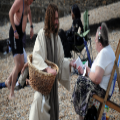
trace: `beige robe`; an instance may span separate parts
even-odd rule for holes
[[[64,58],[64,53],[62,44],[59,36],[58,35],[57,43],[57,47],[58,49],[56,58],[57,56],[58,58],[58,68],[59,66],[58,81],[68,90],[70,90],[70,70],[69,65],[70,61],[66,58]],[[48,67],[46,63],[45,64],[44,60],[47,59],[46,42],[45,38],[44,31],[42,28],[39,32],[37,37],[36,40],[33,51],[33,59],[32,63],[37,69],[42,70]],[[50,96],[49,95],[45,96],[45,103],[43,108],[43,112],[41,112],[42,100],[43,97],[41,93],[36,91],[34,95],[34,99],[32,104],[31,107],[29,118],[29,120],[50,120],[50,116],[49,112],[50,108],[49,101]],[[54,46],[53,38],[53,34],[51,34],[52,46]],[[54,47],[52,47],[53,49],[53,55],[54,53]]]

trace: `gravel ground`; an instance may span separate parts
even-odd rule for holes
[[[6,88],[0,89],[0,120],[28,120],[30,107],[33,100],[34,93],[35,91],[30,87],[25,87],[25,88],[18,91],[15,91],[15,96],[16,96],[15,100],[11,101],[9,101],[7,97],[9,93],[8,89]],[[59,97],[59,107],[60,105],[59,119],[62,120],[74,120],[78,117],[77,116],[74,110],[73,105],[71,101],[71,97],[73,92],[74,86],[78,76],[76,75],[72,75],[71,78],[71,90],[69,91],[67,91],[64,87],[59,84],[59,93],[58,91]],[[108,6],[100,7],[96,9],[92,10],[89,11],[90,15],[90,25],[94,24],[98,24],[100,22],[110,20],[110,19],[120,17],[120,9],[119,11],[120,2],[114,4],[112,4]],[[10,53],[5,56],[0,53],[0,71],[1,69],[0,76],[0,82],[4,82],[7,78],[12,70],[14,65],[12,54]],[[111,29],[109,30],[110,32],[109,36],[110,40],[110,44],[115,52],[117,45],[120,38],[120,30],[118,27],[117,29],[113,27],[115,29]],[[60,27],[64,29],[64,30],[68,29],[71,25],[72,21],[70,16],[66,16],[68,17],[61,18],[60,21]],[[0,40],[8,38],[9,23],[4,24],[6,25],[1,25],[0,28]],[[116,81],[115,89],[114,93],[111,99],[113,101],[120,105],[120,94],[118,88],[117,82]],[[109,110],[110,120],[120,120],[120,113],[119,113],[114,110],[111,109]],[[97,54],[96,50],[95,49],[94,38],[95,40],[95,34],[94,34],[90,36],[92,40],[92,50],[93,58],[95,58]],[[43,28],[43,22],[39,23],[34,24],[34,32],[37,33],[42,26]],[[35,45],[31,43],[30,47],[27,47],[26,49],[27,55],[31,54],[33,49],[33,45]],[[29,35],[29,24],[27,24],[27,32]]]

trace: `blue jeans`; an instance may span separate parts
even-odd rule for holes
[[[0,83],[0,89],[3,88],[5,88],[6,87],[5,82],[1,82],[3,83]]]

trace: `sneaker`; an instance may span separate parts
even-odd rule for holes
[[[19,90],[23,87],[19,84],[19,85],[14,87],[14,90],[18,91]]]

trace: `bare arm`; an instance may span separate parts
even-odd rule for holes
[[[30,6],[29,5],[29,8],[28,19],[31,27],[32,23],[32,18]]]
[[[96,67],[95,72],[91,72],[89,67],[86,67],[86,76],[88,76],[91,80],[92,82],[96,84],[100,84],[101,81],[104,74],[104,71],[101,67],[97,66]],[[81,75],[82,74],[84,73],[84,69],[83,71],[82,67],[79,66],[78,71]]]
[[[95,72],[91,72],[90,69],[89,69],[87,73],[90,73],[89,74],[89,78],[90,78],[92,82],[96,84],[100,84],[100,83],[102,80],[104,73],[104,71],[101,67],[97,66],[96,67]],[[87,75],[88,75],[88,74],[87,74]]]
[[[28,63],[29,62],[25,63],[21,71],[21,75],[23,73],[26,67],[28,67]]]
[[[30,7],[29,5],[29,8],[28,19],[31,27],[32,23],[32,17]],[[34,28],[30,27],[30,38],[32,39],[34,32],[33,33],[33,29]]]

